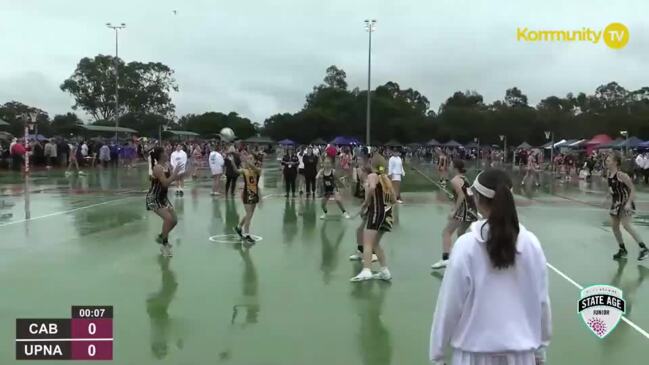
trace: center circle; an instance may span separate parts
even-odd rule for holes
[[[242,241],[238,234],[224,234],[222,235],[216,235],[209,237],[209,241],[217,243],[231,244],[238,243]],[[251,234],[250,236],[257,242],[263,240],[263,237],[261,236]]]

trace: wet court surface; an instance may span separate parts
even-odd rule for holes
[[[432,182],[436,181],[429,168],[419,167],[431,180],[409,170],[405,180],[404,205],[397,206],[398,223],[384,241],[394,282],[349,283],[348,279],[357,273],[361,265],[347,259],[355,251],[355,230],[360,221],[339,219],[334,204],[330,205],[330,218],[321,222],[318,202],[286,201],[278,186],[282,185],[277,170],[265,170],[262,193],[264,198],[254,218],[251,231],[263,239],[250,250],[242,249],[226,237],[244,210],[240,201],[209,197],[210,181],[189,182],[184,197],[169,196],[178,211],[179,223],[170,236],[175,256],[169,260],[160,258],[154,238],[160,229],[160,218],[145,210],[146,169],[92,171],[86,176],[67,177],[57,171],[35,173],[27,184],[5,171],[0,172],[0,199],[14,205],[0,209],[0,329],[0,364],[15,364],[15,318],[66,318],[72,304],[114,305],[114,364],[225,364],[248,365],[323,364],[404,365],[427,364],[428,341],[433,311],[442,273],[431,274],[430,265],[441,257],[441,231],[451,208]],[[539,237],[549,262],[565,276],[549,270],[554,332],[549,352],[549,364],[643,364],[649,340],[649,263],[637,264],[637,246],[625,235],[631,258],[623,265],[610,259],[617,247],[607,221],[603,187],[596,183],[559,184],[546,176],[541,189],[516,187],[521,222]],[[627,305],[627,317],[636,327],[622,321],[615,331],[602,341],[589,332],[577,312],[579,291],[575,285],[610,284],[623,288]],[[641,235],[649,240],[649,193],[639,192],[637,226]],[[352,213],[360,203],[348,197],[345,202]]]

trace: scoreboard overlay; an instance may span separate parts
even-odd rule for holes
[[[71,306],[71,318],[44,318],[16,319],[16,360],[113,360],[113,306]]]

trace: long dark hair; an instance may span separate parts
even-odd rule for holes
[[[149,161],[151,170],[151,174],[153,173],[152,172],[156,162],[160,162],[161,157],[164,152],[164,151],[163,147],[157,146],[150,151],[149,156]]]
[[[477,178],[477,182],[484,187],[496,193],[493,197],[489,197],[474,186],[474,191],[478,194],[480,203],[486,205],[490,210],[489,216],[487,222],[489,225],[489,235],[486,241],[486,248],[490,259],[493,265],[498,269],[505,269],[514,265],[516,256],[516,244],[519,232],[519,221],[513,195],[511,191],[513,184],[511,179],[503,170],[495,169],[489,169],[480,174]]]

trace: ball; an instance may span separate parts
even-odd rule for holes
[[[226,127],[222,129],[221,128],[220,135],[221,139],[227,141],[231,141],[235,139],[235,134],[233,130],[230,128]]]

